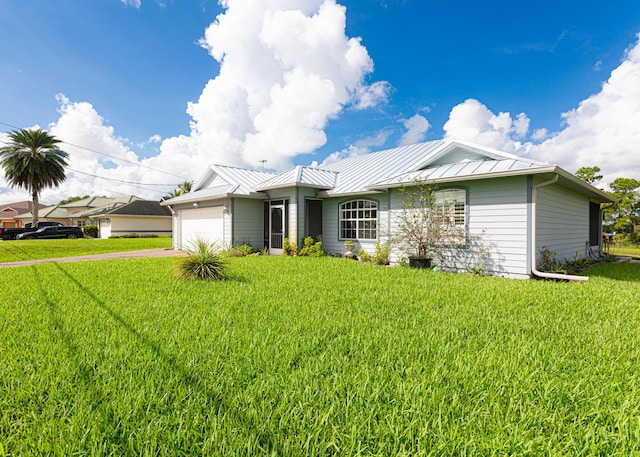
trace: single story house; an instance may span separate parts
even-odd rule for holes
[[[542,249],[554,252],[559,260],[601,252],[601,204],[615,201],[609,195],[557,166],[539,162],[466,142],[438,140],[351,157],[317,167],[300,166],[278,173],[245,169],[211,164],[190,192],[161,203],[169,207],[173,214],[173,245],[175,249],[185,249],[198,238],[227,245],[248,243],[258,249],[267,248],[272,255],[282,253],[284,237],[300,245],[303,238],[309,236],[322,241],[324,250],[334,254],[345,254],[345,240],[352,240],[364,251],[372,253],[376,243],[390,241],[402,209],[401,188],[415,184],[418,180],[436,185],[435,198],[455,199],[455,223],[464,234],[449,246],[441,267],[453,271],[464,271],[482,263],[486,272],[505,277],[528,278],[537,273],[536,263]],[[390,261],[398,263],[404,254],[390,243]]]
[[[112,236],[119,236],[135,234],[140,236],[159,235],[171,236],[172,216],[169,209],[160,205],[158,201],[148,201],[132,195],[126,195],[115,197],[88,197],[67,204],[45,207],[39,210],[39,222],[59,222],[65,225],[82,227],[93,224],[98,225],[99,238],[108,238]],[[17,217],[25,223],[31,222],[32,217],[30,212]]]
[[[161,206],[159,202],[155,201],[141,200],[133,200],[131,202],[111,208],[101,208],[87,215],[98,227],[99,238],[108,238],[114,236],[120,236],[134,234],[142,237],[160,235],[171,236],[172,224],[172,220],[171,213],[168,208]]]

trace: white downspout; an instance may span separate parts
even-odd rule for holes
[[[536,276],[544,278],[578,281],[588,281],[589,277],[546,272],[542,272],[537,269],[536,240],[537,233],[536,232],[537,227],[536,216],[537,190],[542,187],[553,184],[559,179],[559,175],[557,173],[552,179],[533,186],[532,193],[532,225],[531,272]]]

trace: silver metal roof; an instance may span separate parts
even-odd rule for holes
[[[337,177],[338,173],[334,171],[329,171],[314,167],[297,166],[294,168],[283,172],[268,180],[263,182],[254,189],[260,191],[270,189],[297,186],[313,187],[319,189],[332,189],[336,184]]]
[[[275,173],[263,171],[245,169],[241,168],[218,165],[214,165],[211,167],[214,172],[231,185],[237,185],[237,188],[234,189],[232,193],[239,195],[250,195],[259,184],[275,176]]]
[[[229,195],[247,196],[254,198],[267,198],[261,191],[269,189],[296,186],[306,186],[318,189],[320,196],[330,196],[369,193],[403,185],[418,180],[445,182],[527,174],[552,173],[566,175],[565,180],[580,190],[605,201],[611,197],[555,166],[466,142],[438,140],[390,149],[351,157],[318,167],[299,166],[277,174],[273,173],[212,164],[195,187],[195,191],[169,200],[162,204],[174,204],[192,202],[205,199],[214,199]]]
[[[543,166],[524,160],[505,159],[501,160],[480,160],[464,161],[459,163],[439,165],[433,167],[429,167],[422,170],[403,173],[371,184],[366,188],[373,189],[384,189],[401,185],[414,183],[416,180],[420,180],[443,182],[465,178],[477,178],[488,177],[485,175],[512,174],[525,170],[548,168],[548,166]]]
[[[368,186],[372,184],[392,176],[407,172],[413,165],[439,149],[445,143],[441,141],[431,141],[424,143],[420,143],[352,157],[321,167],[322,169],[339,173],[336,186],[327,192],[327,195],[357,193],[366,191]]]

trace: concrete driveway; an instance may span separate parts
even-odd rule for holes
[[[29,260],[12,262],[0,263],[0,268],[7,267],[23,266],[37,264],[63,262],[75,262],[93,260],[115,259],[134,258],[148,258],[171,257],[183,255],[183,252],[169,248],[159,248],[133,251],[117,252],[78,256],[71,257]]]

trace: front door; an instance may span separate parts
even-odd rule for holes
[[[269,216],[269,253],[273,255],[280,255],[283,251],[283,245],[285,234],[284,227],[285,229],[285,206],[282,202],[278,204],[271,203],[270,207]]]

